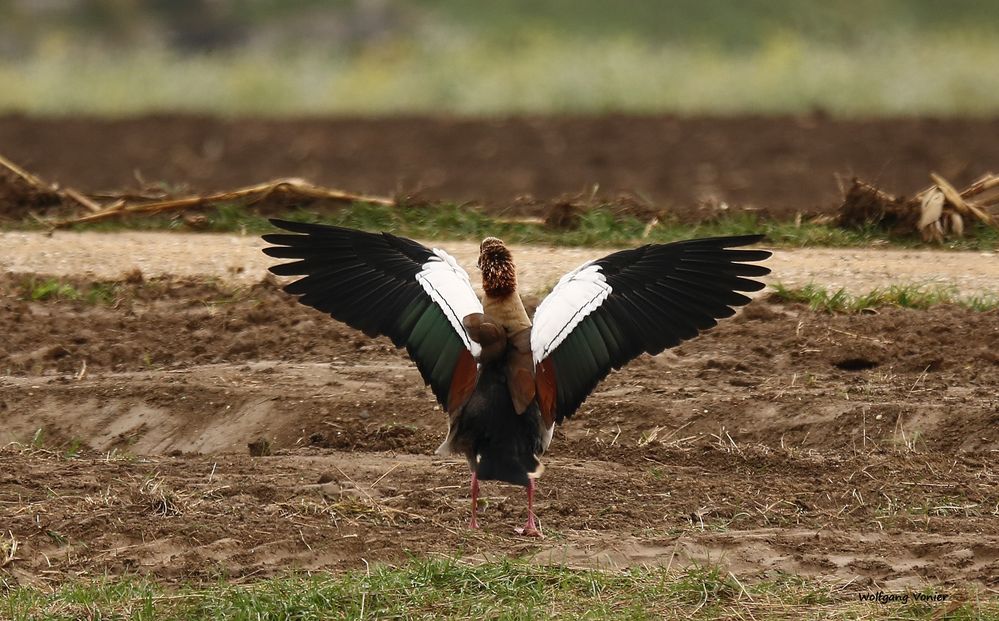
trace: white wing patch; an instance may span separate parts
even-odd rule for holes
[[[539,363],[558,347],[579,323],[589,314],[599,307],[610,294],[613,289],[607,283],[599,265],[594,265],[591,260],[563,276],[537,309],[531,333],[531,345],[535,364]]]
[[[472,287],[468,274],[456,261],[453,257],[443,250],[432,248],[434,256],[422,265],[422,269],[415,277],[432,299],[443,311],[454,329],[473,356],[478,359],[481,352],[481,346],[470,339],[462,323],[463,318],[470,314],[483,312],[483,307]]]

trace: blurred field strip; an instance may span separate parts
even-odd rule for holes
[[[180,111],[224,115],[291,116],[333,114],[366,115],[417,113],[476,115],[535,113],[669,112],[683,114],[805,113],[818,110],[839,116],[918,115],[985,116],[999,113],[999,72],[988,69],[999,65],[999,40],[980,33],[938,33],[920,30],[832,43],[778,32],[758,45],[737,50],[709,44],[663,44],[619,34],[587,40],[536,32],[503,45],[494,40],[452,36],[394,39],[347,54],[320,47],[285,53],[252,50],[189,56],[141,48],[125,54],[82,50],[53,44],[19,60],[0,59],[0,111],[43,115],[87,114],[117,116],[162,111]]]

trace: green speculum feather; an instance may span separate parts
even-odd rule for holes
[[[418,320],[422,317],[430,302],[422,299],[416,299],[402,314],[398,326],[398,330],[400,334],[405,334],[409,333]]]

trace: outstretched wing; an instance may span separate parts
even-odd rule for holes
[[[449,412],[460,405],[474,386],[480,346],[470,339],[461,321],[466,315],[482,312],[482,306],[471,285],[467,274],[450,255],[440,249],[430,249],[412,240],[385,233],[377,234],[334,226],[271,220],[273,225],[296,234],[267,234],[262,239],[274,245],[263,249],[268,256],[295,261],[272,266],[270,272],[284,276],[301,275],[305,277],[283,287],[287,293],[298,295],[301,303],[326,313],[370,336],[385,335],[398,347],[404,346],[443,408]]]
[[[548,423],[570,417],[611,369],[617,369],[644,352],[654,355],[716,325],[718,319],[733,315],[733,308],[751,301],[740,293],[761,290],[765,284],[750,278],[768,274],[770,269],[750,263],[771,257],[770,251],[734,249],[761,241],[760,235],[691,240],[624,250],[584,264],[564,276],[536,310],[531,335],[531,346],[536,367],[539,406]]]

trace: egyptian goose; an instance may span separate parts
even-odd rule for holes
[[[770,251],[741,248],[762,240],[760,235],[710,238],[641,246],[589,261],[563,276],[530,319],[517,290],[517,276],[511,253],[501,240],[490,237],[481,242],[479,260],[484,296],[480,302],[464,269],[445,251],[387,233],[379,234],[325,225],[271,220],[274,225],[293,234],[264,234],[267,256],[294,260],[269,268],[279,276],[305,276],[283,287],[287,293],[299,296],[301,302],[372,336],[385,335],[398,347],[404,346],[449,418],[449,432],[437,453],[464,455],[471,470],[471,528],[477,528],[477,500],[480,480],[496,480],[527,487],[528,519],[520,534],[541,536],[532,505],[536,479],[544,471],[540,459],[551,441],[555,425],[570,417],[611,369],[618,369],[644,352],[655,355],[712,326],[751,300],[740,292],[760,291],[765,285],[751,278],[767,275],[770,269],[753,263],[768,259]]]

